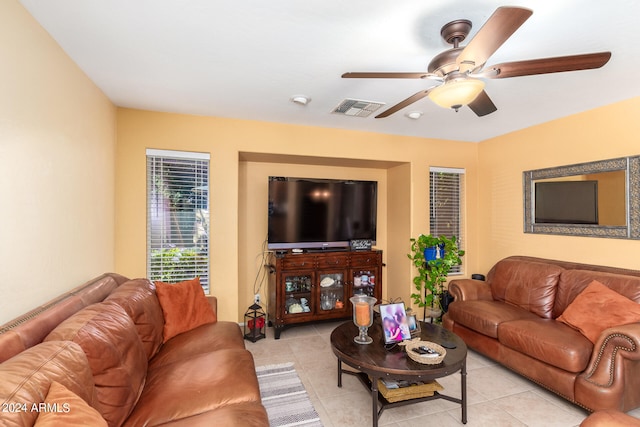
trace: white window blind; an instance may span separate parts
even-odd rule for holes
[[[147,274],[150,279],[173,283],[199,276],[205,292],[209,291],[209,154],[147,149]]]
[[[430,233],[435,236],[445,236],[449,238],[456,236],[459,248],[463,250],[464,244],[464,237],[463,233],[464,227],[463,219],[464,187],[464,176],[465,170],[456,168],[441,168],[431,167],[430,172]],[[464,265],[452,267],[450,274],[462,274]]]

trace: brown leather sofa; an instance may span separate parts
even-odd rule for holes
[[[527,257],[515,256],[499,261],[488,274],[486,282],[468,279],[450,281],[449,292],[455,297],[443,319],[443,326],[461,337],[469,347],[590,411],[603,410],[615,410],[626,412],[640,406],[640,322],[607,329],[601,334],[595,345],[578,331],[556,320],[583,289],[596,280],[629,299],[640,303],[640,272],[636,271]]]
[[[640,427],[640,420],[631,416],[618,411],[610,410],[606,410],[602,411],[598,411],[593,413],[580,424],[580,427]]]
[[[253,358],[245,348],[241,331],[237,323],[220,321],[203,325],[174,337],[163,344],[163,315],[152,283],[145,279],[130,280],[117,274],[105,274],[0,327],[0,405],[11,410],[0,413],[0,424],[11,426],[32,426],[38,416],[38,411],[18,410],[44,401],[52,381],[56,381],[81,398],[100,413],[110,426],[268,426],[267,414],[262,404]],[[216,309],[216,298],[210,298],[211,306]]]

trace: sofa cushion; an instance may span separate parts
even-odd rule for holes
[[[150,369],[154,369],[160,366],[186,359],[205,353],[223,349],[244,349],[245,345],[241,330],[237,323],[225,321],[206,324],[176,336],[164,344],[160,350],[149,362]]]
[[[82,399],[69,390],[60,383],[53,381],[44,402],[47,409],[39,413],[34,427],[38,427],[79,426],[107,427],[107,423],[102,417],[98,411],[90,406]]]
[[[571,302],[594,280],[596,280],[601,283],[620,294],[640,304],[640,277],[628,275],[584,270],[567,270],[562,272],[558,285],[558,289],[554,311],[554,318],[560,316],[566,309]]]
[[[55,341],[42,343],[28,349],[0,364],[0,405],[13,405],[15,410],[5,411],[1,414],[0,419],[8,425],[25,426],[32,426],[39,413],[29,410],[33,404],[38,404],[44,401],[52,381],[57,381],[97,409],[99,405],[92,372],[85,354],[81,347],[75,343],[67,341]]]
[[[471,300],[467,301],[455,301],[449,305],[448,316],[454,322],[487,336],[494,338],[498,338],[498,326],[503,322],[521,319],[537,318],[537,316],[519,307],[504,302],[480,300]]]
[[[163,333],[165,342],[177,335],[207,323],[217,322],[216,316],[207,300],[200,283],[199,276],[194,279],[174,284],[160,282],[156,282],[156,291],[163,313],[165,323]]]
[[[45,341],[72,341],[80,345],[85,353],[92,371],[100,404],[99,410],[110,426],[120,426],[136,404],[143,387],[148,365],[146,355],[133,322],[122,307],[114,303],[103,302],[89,306],[64,321],[46,337]]]
[[[164,317],[155,290],[155,285],[147,279],[136,279],[128,281],[121,285],[110,294],[105,301],[115,302],[122,307],[132,319],[135,325],[148,359],[154,356],[162,344],[163,338]]]
[[[574,329],[552,319],[533,318],[524,320],[517,320],[501,323],[498,328],[498,338],[500,343],[505,346],[563,370],[575,373],[583,372],[586,368],[591,356],[593,348],[592,343]]]
[[[138,404],[126,422],[124,426],[155,426],[172,421],[190,417],[230,405],[249,402],[260,403],[260,392],[252,356],[247,350],[229,349],[213,351],[154,368],[153,366],[149,369],[146,385]]]
[[[270,426],[266,410],[262,404],[251,402],[244,402],[220,407],[210,411],[187,418],[177,420],[162,424],[162,427],[200,427],[223,426],[262,427]]]
[[[633,323],[640,322],[640,304],[630,300],[597,281],[594,280],[578,295],[557,320],[575,328],[595,344],[602,332],[606,329],[617,326]]]
[[[543,318],[552,318],[552,314],[559,276],[564,270],[560,267],[550,264],[539,262],[510,259],[504,259],[496,264],[489,273],[488,280],[494,300],[503,301],[522,308]]]
[[[0,325],[0,329],[9,331],[0,334],[0,363],[24,350],[38,344],[63,320],[90,304],[102,301],[105,297],[121,283],[127,280],[124,276],[112,273],[106,273],[70,291],[65,293],[46,303],[10,321],[4,325]]]

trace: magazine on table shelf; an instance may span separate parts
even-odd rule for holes
[[[433,383],[431,381],[427,382],[421,381],[397,380],[393,379],[388,379],[384,378],[386,379],[381,379],[382,382],[388,390],[403,388],[412,386],[416,386]]]

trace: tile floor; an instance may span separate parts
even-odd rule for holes
[[[247,348],[252,352],[257,366],[289,362],[294,362],[297,371],[325,427],[371,426],[370,395],[354,376],[343,375],[343,388],[338,388],[336,384],[337,361],[330,348],[330,333],[340,322],[293,327],[284,331],[279,341],[273,338],[273,328],[268,328],[267,338],[254,343],[246,342]],[[468,426],[538,426],[543,427],[562,426],[578,426],[586,416],[586,412],[486,358],[471,351],[468,356]],[[380,420],[380,426],[414,427],[428,424],[442,427],[460,426],[460,406],[444,399],[385,410]],[[460,396],[460,384],[459,373],[439,380],[449,394]],[[640,419],[640,408],[629,413]]]

